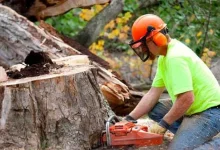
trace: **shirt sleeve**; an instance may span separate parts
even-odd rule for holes
[[[170,78],[171,83],[172,91],[174,95],[178,95],[178,94],[193,90],[192,77],[189,65],[187,61],[183,58],[173,58],[169,60],[167,68],[169,78]]]
[[[165,85],[162,77],[162,73],[161,68],[159,62],[158,65],[155,77],[154,77],[152,85],[154,87],[164,87]]]

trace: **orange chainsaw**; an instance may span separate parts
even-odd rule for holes
[[[109,118],[106,123],[106,130],[103,134],[102,139],[102,145],[117,147],[124,146],[134,146],[139,147],[148,146],[159,145],[163,143],[163,135],[156,134],[148,132],[148,126],[138,125],[133,122],[121,121],[115,116],[114,115],[110,117]]]

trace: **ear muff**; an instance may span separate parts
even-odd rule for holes
[[[147,37],[152,35],[153,42],[158,46],[161,47],[161,46],[165,46],[167,43],[167,39],[165,35],[166,34],[168,33],[168,29],[166,28],[165,28],[160,31],[156,30],[153,26],[148,26],[147,29],[147,35],[146,35]]]
[[[159,32],[155,34],[155,36],[154,34],[152,38],[155,44],[160,47],[167,45],[167,39],[165,35],[163,33]]]

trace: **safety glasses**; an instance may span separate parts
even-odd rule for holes
[[[134,51],[140,58],[144,63],[150,56],[150,52],[148,47],[146,43],[146,36],[145,36],[139,40],[134,42],[133,39],[129,44],[130,46]]]
[[[147,40],[146,42],[147,37],[148,37],[150,36],[152,31],[156,29],[155,28],[151,26],[148,26],[146,34],[140,39],[136,41],[133,41],[133,40],[129,42],[130,47],[134,50],[134,51],[140,58],[144,63],[150,56],[152,56],[152,54],[149,49],[147,45]],[[149,38],[147,38],[149,39],[151,38]]]

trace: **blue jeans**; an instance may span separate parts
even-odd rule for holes
[[[170,126],[169,130],[175,134],[175,135],[172,141],[169,146],[169,150],[193,150],[191,149],[198,150],[220,150],[220,137],[212,138],[220,132],[220,107],[218,108],[211,108],[201,113],[196,114],[191,116],[185,116],[181,118],[175,122]],[[170,109],[172,106],[172,104],[170,100],[160,100],[155,106],[148,115],[151,119],[157,122],[159,122]]]

